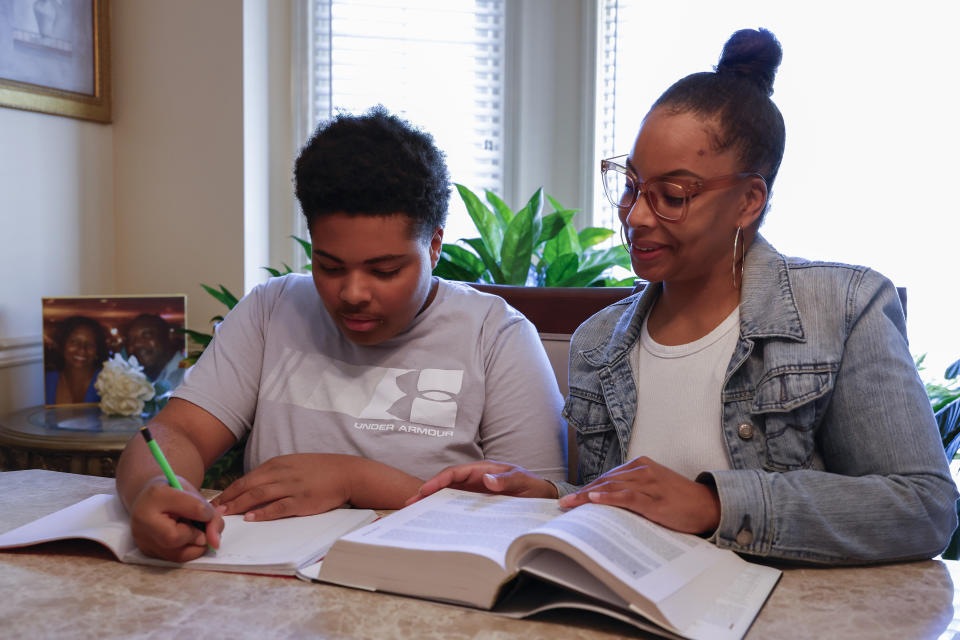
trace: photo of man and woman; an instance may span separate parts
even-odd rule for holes
[[[125,359],[134,358],[150,382],[166,390],[175,388],[181,382],[185,370],[179,366],[186,354],[186,340],[182,330],[185,326],[186,296],[147,296],[42,298],[44,358],[44,381],[45,405],[95,404],[101,401],[95,384],[104,362],[119,353]]]

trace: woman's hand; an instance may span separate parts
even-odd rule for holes
[[[488,460],[448,467],[423,484],[416,495],[409,498],[405,504],[409,505],[446,487],[484,493],[491,493],[522,497],[557,498],[557,491],[554,485],[520,466]]]
[[[590,502],[620,507],[633,511],[652,521],[677,531],[700,534],[714,531],[720,523],[720,501],[715,489],[707,485],[693,481],[650,459],[642,456],[609,471],[576,492],[565,496],[559,502],[560,507],[569,508]]]
[[[177,562],[185,562],[199,557],[207,551],[207,543],[217,549],[220,544],[220,535],[224,526],[222,517],[189,482],[181,478],[182,491],[170,487],[165,479],[161,476],[146,482],[130,508],[131,532],[137,547],[147,555]],[[186,521],[206,523],[206,531],[201,531]]]
[[[220,514],[227,515],[243,513],[246,520],[259,521],[322,513],[351,501],[351,473],[343,463],[343,456],[323,454],[293,454],[273,457],[231,484],[211,502]]]

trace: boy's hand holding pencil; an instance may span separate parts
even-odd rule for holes
[[[140,430],[165,476],[156,477],[144,486],[131,507],[131,530],[138,547],[148,555],[178,562],[184,562],[199,557],[208,551],[214,552],[220,544],[220,535],[224,526],[223,518],[188,481],[182,480],[175,475],[146,427]]]

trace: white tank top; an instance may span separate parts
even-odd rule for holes
[[[631,351],[631,363],[637,391],[637,409],[627,453],[628,460],[644,455],[692,480],[702,471],[730,469],[729,453],[722,434],[722,412],[721,393],[724,376],[739,336],[739,306],[723,322],[705,336],[693,342],[675,346],[666,346],[655,342],[649,335],[646,318],[642,326],[640,339]]]

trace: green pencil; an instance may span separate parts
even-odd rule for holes
[[[183,488],[168,462],[159,446],[153,438],[147,426],[143,426],[140,431],[156,461],[161,468],[170,486],[183,492]],[[189,520],[190,524],[201,531],[205,532],[206,528],[206,523]],[[209,550],[215,553],[217,551],[208,542],[207,546]]]

